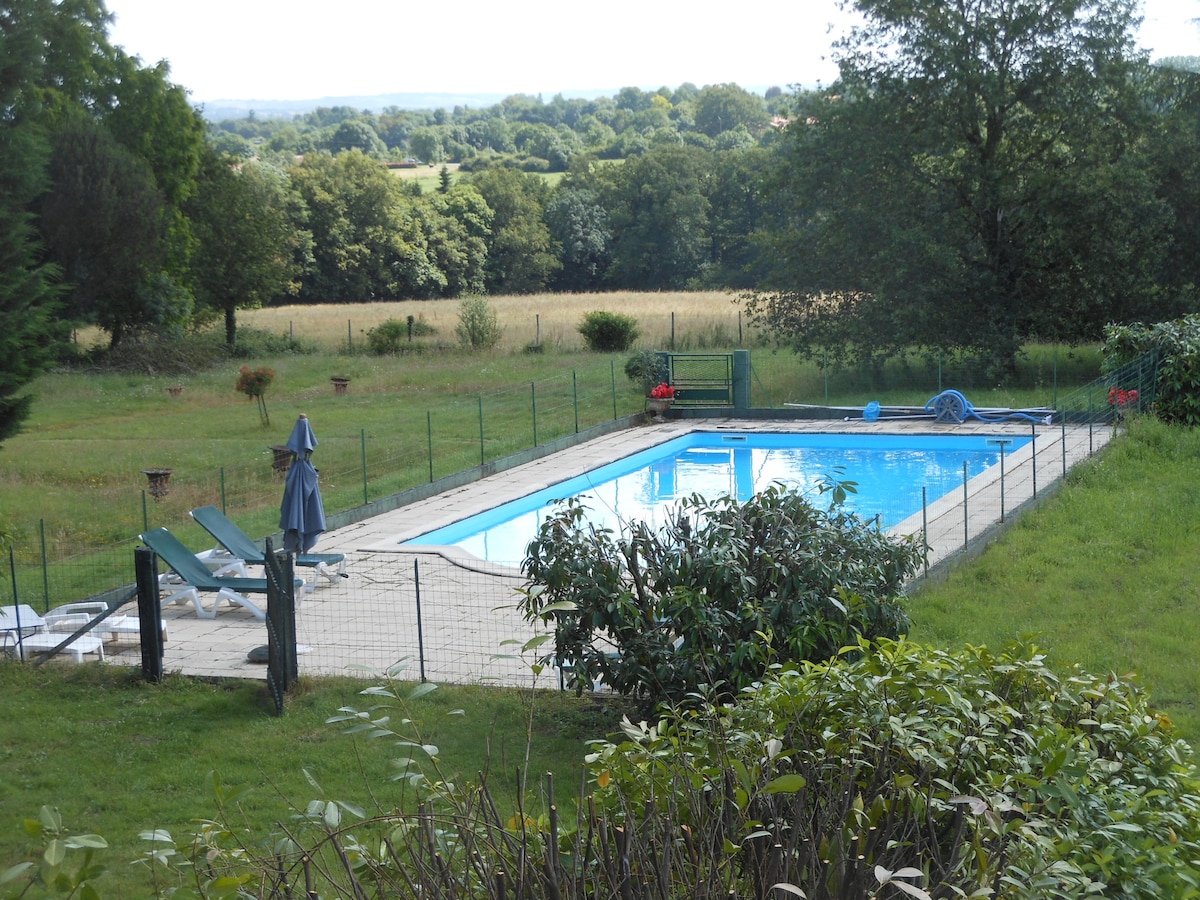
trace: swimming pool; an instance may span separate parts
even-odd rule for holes
[[[694,432],[561,482],[517,500],[411,539],[407,544],[454,545],[481,559],[518,567],[543,518],[558,500],[579,495],[590,510],[589,521],[616,530],[627,520],[660,521],[681,499],[695,493],[711,498],[728,494],[744,500],[776,481],[814,497],[826,476],[857,482],[857,491],[846,504],[866,519],[878,515],[884,528],[898,523],[922,509],[922,487],[928,503],[962,485],[965,465],[968,479],[999,463],[1001,446],[989,435],[907,435],[718,433]],[[1004,451],[1010,453],[1029,442],[1029,437],[1004,437]]]

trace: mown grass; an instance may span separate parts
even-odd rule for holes
[[[1137,674],[1155,706],[1167,713],[1190,743],[1200,741],[1200,670],[1195,663],[1200,647],[1200,552],[1200,486],[1195,475],[1200,459],[1200,431],[1164,425],[1152,419],[1138,419],[1099,456],[1073,469],[1061,491],[1050,501],[1023,514],[1002,540],[943,582],[922,588],[912,599],[913,639],[948,647],[977,643],[994,647],[1024,637],[1045,649],[1052,663],[1061,666],[1078,664],[1092,673]]]
[[[413,794],[390,761],[411,754],[393,740],[344,735],[345,725],[325,723],[342,706],[368,710],[379,698],[359,696],[365,683],[351,679],[305,680],[289,699],[284,717],[275,717],[263,685],[238,681],[213,682],[172,676],[159,686],[143,683],[127,671],[106,665],[49,665],[42,667],[0,662],[0,711],[7,722],[0,757],[5,775],[0,812],[0,870],[41,853],[40,845],[21,829],[22,819],[36,817],[41,805],[57,806],[72,833],[101,833],[109,843],[105,897],[150,897],[147,870],[128,865],[150,847],[138,833],[161,828],[185,843],[202,821],[220,816],[214,777],[228,790],[250,789],[227,814],[256,843],[314,799],[346,801],[374,812],[414,808]],[[584,741],[616,728],[616,709],[556,691],[525,691],[444,686],[393,713],[392,727],[439,749],[439,766],[421,765],[427,776],[477,784],[483,776],[497,799],[513,813],[522,778],[527,778],[526,805],[540,815],[539,779],[553,771],[564,785],[578,785]],[[402,713],[416,720],[413,726],[402,725]]]

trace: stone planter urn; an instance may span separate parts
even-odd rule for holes
[[[148,477],[148,491],[156,502],[163,500],[169,493],[169,481],[174,469],[166,468],[141,470]]]
[[[674,398],[646,398],[646,410],[653,418],[661,420],[671,408],[674,402]]]
[[[351,379],[349,377],[341,376],[334,376],[330,379],[335,391],[335,396],[341,396],[347,394],[347,389]]]

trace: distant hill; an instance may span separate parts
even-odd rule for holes
[[[480,109],[495,105],[511,94],[487,93],[393,93],[375,95],[328,97],[306,100],[259,100],[223,99],[201,103],[204,118],[210,121],[245,118],[250,112],[261,118],[288,118],[309,112],[319,107],[345,106],[377,113],[388,107],[412,110],[452,109],[457,106]],[[617,94],[617,89],[563,92],[564,97],[590,99]]]

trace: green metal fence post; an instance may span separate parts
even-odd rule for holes
[[[1062,472],[1064,480],[1067,474],[1067,437],[1065,417],[1060,420],[1062,436]]]
[[[537,420],[536,391],[536,382],[531,382],[531,403],[532,419],[533,445],[536,449],[538,445]]]
[[[423,623],[420,592],[419,560],[414,558],[414,580],[416,611],[418,647],[419,675],[422,683],[426,682],[425,665],[425,656],[423,638]]]
[[[15,562],[15,557],[13,548],[10,544],[8,548],[8,554],[14,610],[19,614],[19,608],[20,602],[18,594],[18,589]],[[18,647],[21,647],[20,637],[21,629],[17,628]],[[23,651],[20,656],[23,660]]]
[[[616,389],[615,366],[615,359],[610,362],[610,378],[612,401],[613,419],[617,419],[617,402]]]
[[[1000,521],[1002,524],[1005,520],[1005,450],[1007,446],[1012,443],[1012,439],[1006,438],[987,439],[987,444],[995,444],[999,446],[1000,450]]]
[[[577,374],[576,370],[572,370],[573,401],[575,433],[579,434],[579,406],[578,397]]]
[[[1032,496],[1035,500],[1037,496],[1036,459],[1037,446],[1036,445],[1036,424],[1031,422],[1031,445],[1032,453],[1031,457],[1032,465]]]
[[[432,432],[431,411],[427,411],[427,441],[428,457],[429,479],[430,483],[434,481],[434,472],[433,449]]]
[[[925,549],[923,553],[924,567],[924,574],[928,577],[929,569],[929,564],[928,560],[929,556],[928,533],[927,502],[927,486],[922,485],[922,534],[925,544]]]
[[[146,495],[146,491],[144,489],[141,493],[141,497],[143,520],[143,531],[149,531],[148,514],[148,508]]]
[[[37,539],[42,547],[42,612],[50,612],[50,570],[46,552],[46,520],[40,518],[37,522]]]
[[[44,518],[39,519],[39,531],[42,565],[43,584],[44,610],[48,612],[50,607],[49,598],[48,571],[48,559],[45,535]]]
[[[220,496],[221,502],[221,508],[223,513],[227,513],[226,502],[226,489],[225,468],[222,466],[219,471]]]
[[[963,464],[963,483],[964,505],[964,549],[969,545],[969,523],[968,500],[968,465],[965,461]]]
[[[1053,360],[1053,394],[1052,407],[1057,408],[1057,376],[1058,348],[1056,344],[1054,351]]]
[[[483,396],[479,394],[478,401],[479,440],[480,442],[480,466],[483,466],[485,462],[485,446],[484,427],[483,404]]]
[[[362,469],[363,493],[363,502],[365,506],[368,502],[368,485],[367,456],[365,434],[365,429],[361,429],[360,434]]]
[[[1005,476],[1004,461],[1005,457],[1004,448],[1004,442],[1001,442],[1000,451],[1000,522],[1004,524],[1005,518]]]

